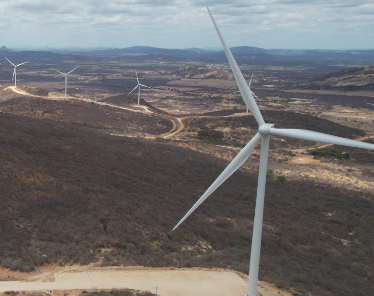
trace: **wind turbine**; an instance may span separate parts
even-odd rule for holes
[[[139,83],[139,79],[138,78],[137,73],[136,71],[137,85],[128,95],[132,93],[137,87],[138,89],[138,105],[139,107],[140,97],[140,86],[142,86],[148,88],[149,88],[149,87]]]
[[[260,102],[262,101],[254,94],[252,90],[250,90],[251,93],[253,97],[254,97]],[[248,84],[249,89],[250,89],[250,85],[253,77],[253,73],[251,76],[250,82]],[[247,105],[246,112],[248,115],[249,110],[248,106]],[[236,93],[240,93],[240,91],[236,91],[238,92],[234,92]]]
[[[63,73],[53,68],[52,69],[65,76],[65,98],[67,95],[67,76],[72,72],[79,67],[79,66],[75,68],[74,69],[67,73]]]
[[[28,62],[28,61],[22,63],[17,65],[13,64],[9,59],[5,57],[8,61],[8,62],[14,66],[13,76],[12,81],[14,80],[15,82],[15,88],[16,86],[16,71],[17,67],[24,64]]]
[[[374,144],[370,144],[321,133],[307,130],[295,129],[282,129],[274,128],[274,124],[267,124],[264,120],[249,88],[231,52],[226,44],[208,7],[209,13],[222,44],[234,75],[236,81],[243,98],[257,122],[259,126],[258,132],[238,154],[207,190],[178,223],[173,230],[177,228],[189,215],[243,164],[250,156],[259,142],[261,141],[261,149],[256,202],[253,230],[250,261],[248,289],[246,296],[256,296],[257,292],[257,287],[259,267],[261,242],[265,190],[268,156],[270,135],[295,138],[299,139],[353,147],[374,150]]]

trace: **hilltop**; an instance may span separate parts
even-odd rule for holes
[[[323,88],[331,88],[349,90],[374,90],[374,66],[367,66],[363,67],[353,67],[346,69],[342,71],[331,73],[323,77],[316,83]]]
[[[4,45],[0,47],[0,52],[13,52],[13,50],[9,49]]]
[[[352,67],[340,69],[339,71],[333,71],[316,78],[312,81],[300,84],[297,87],[301,89],[325,90],[334,91],[341,91],[345,92],[352,91],[374,91],[374,66],[365,66],[363,67]]]
[[[176,74],[183,78],[205,79],[217,79],[234,80],[234,76],[233,75],[230,71],[222,69],[212,68],[204,66],[199,66],[191,64],[187,64],[179,68],[176,72]]]

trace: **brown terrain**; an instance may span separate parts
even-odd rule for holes
[[[243,167],[226,182],[175,233],[170,230],[256,132],[256,124],[251,114],[246,114],[244,105],[230,72],[221,67],[180,63],[149,63],[125,62],[109,63],[106,71],[94,69],[87,61],[69,81],[68,98],[63,97],[62,82],[50,71],[20,73],[17,88],[3,85],[0,95],[1,147],[2,160],[0,234],[0,279],[9,281],[26,279],[71,266],[77,266],[76,272],[91,268],[142,266],[148,268],[225,269],[247,274],[252,231],[259,151],[255,151]],[[374,152],[296,140],[272,137],[269,159],[260,274],[260,286],[274,294],[310,295],[371,295],[374,291],[373,230]],[[254,72],[251,88],[261,100],[259,106],[265,119],[273,121],[277,127],[308,129],[363,141],[373,141],[374,95],[370,88],[370,68],[350,69],[331,74],[318,68],[248,66],[241,68],[248,82]],[[126,95],[136,85],[135,68],[141,82],[152,87],[141,91],[141,106],[137,106],[137,95]],[[348,90],[343,82],[349,75],[366,83],[356,83],[358,89]],[[330,154],[309,155],[309,152],[327,150]],[[324,88],[333,81],[334,87]]]

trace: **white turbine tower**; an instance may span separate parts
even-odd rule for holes
[[[67,95],[67,76],[71,73],[76,69],[79,67],[79,66],[75,68],[74,69],[67,73],[63,73],[53,68],[52,69],[65,76],[65,98]]]
[[[282,129],[274,128],[274,124],[266,124],[261,114],[250,90],[239,68],[223,38],[211,13],[208,7],[209,13],[222,44],[228,59],[236,81],[243,98],[257,122],[259,126],[258,132],[239,153],[200,198],[173,229],[174,230],[208,197],[246,161],[250,156],[259,142],[261,141],[261,151],[258,178],[258,182],[255,213],[253,229],[249,274],[249,279],[247,296],[256,296],[257,292],[257,287],[260,255],[263,215],[265,187],[268,157],[270,135],[295,138],[299,139],[326,143],[367,149],[374,150],[374,144],[370,144],[307,130],[295,129]]]
[[[14,66],[13,76],[12,81],[14,80],[15,82],[15,88],[16,86],[16,80],[17,76],[16,71],[17,67],[24,64],[28,62],[28,61],[22,63],[17,65],[13,64],[9,59],[5,57],[8,61],[8,62]]]
[[[137,87],[138,89],[138,105],[139,107],[140,99],[140,86],[142,86],[148,88],[150,87],[147,86],[139,83],[139,79],[138,78],[137,73],[136,71],[137,85],[128,95],[130,95]]]

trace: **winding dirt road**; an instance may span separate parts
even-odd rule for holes
[[[155,112],[151,111],[149,107],[140,105],[134,105],[130,108],[108,103],[97,101],[92,100],[83,98],[59,95],[52,95],[44,96],[34,95],[13,86],[9,86],[3,90],[10,90],[15,93],[22,95],[32,96],[50,100],[76,100],[85,102],[109,107],[139,113],[156,116],[164,118],[168,120],[172,123],[172,129],[166,133],[157,136],[149,137],[147,138],[158,138],[169,139],[174,136],[181,132],[185,129],[185,125],[182,120],[195,117],[202,118],[212,118],[212,116],[200,115],[202,116],[188,116],[180,118],[174,117],[172,115],[168,115]],[[218,117],[228,117],[247,116],[248,114],[244,113],[242,114],[236,113],[231,115],[225,116],[215,116]],[[236,149],[235,146],[231,148]]]
[[[49,96],[40,96],[31,94],[23,90],[17,88],[13,86],[8,86],[4,90],[8,89],[18,94],[30,96],[35,97],[39,97],[44,99],[57,100],[77,100],[99,105],[106,106],[113,108],[120,109],[137,113],[141,113],[149,115],[159,116],[168,120],[172,123],[172,129],[166,133],[164,133],[158,136],[154,136],[148,137],[154,139],[158,138],[169,139],[174,136],[181,132],[185,129],[185,125],[182,121],[192,117],[204,118],[212,118],[212,116],[200,115],[202,116],[188,116],[180,118],[174,117],[170,115],[163,114],[151,111],[149,107],[140,105],[134,105],[130,108],[108,103],[82,98],[69,96],[67,97],[55,95]],[[214,116],[217,117],[233,117],[246,116],[249,114],[243,113],[236,113],[231,115],[223,116]],[[369,139],[374,139],[374,135],[370,135],[363,137],[354,139],[358,141],[363,141]],[[317,146],[313,147],[313,149],[320,149],[328,147],[333,146],[333,144],[322,144]],[[291,150],[295,153],[300,153],[306,150],[308,148],[300,148]],[[237,150],[237,147],[227,147],[233,149]]]
[[[166,115],[157,113],[152,111],[146,106],[142,106],[132,105],[135,109],[112,104],[83,98],[67,96],[68,97],[54,95],[48,96],[44,96],[34,95],[10,85],[3,90],[10,90],[15,93],[22,95],[24,95],[46,99],[53,100],[76,100],[85,102],[109,107],[138,113],[142,113],[148,115],[153,115],[158,116],[164,118],[168,120],[172,123],[173,127],[169,132],[156,136],[151,138],[162,138],[167,139],[183,130],[184,126],[181,119],[172,117],[171,115]]]

